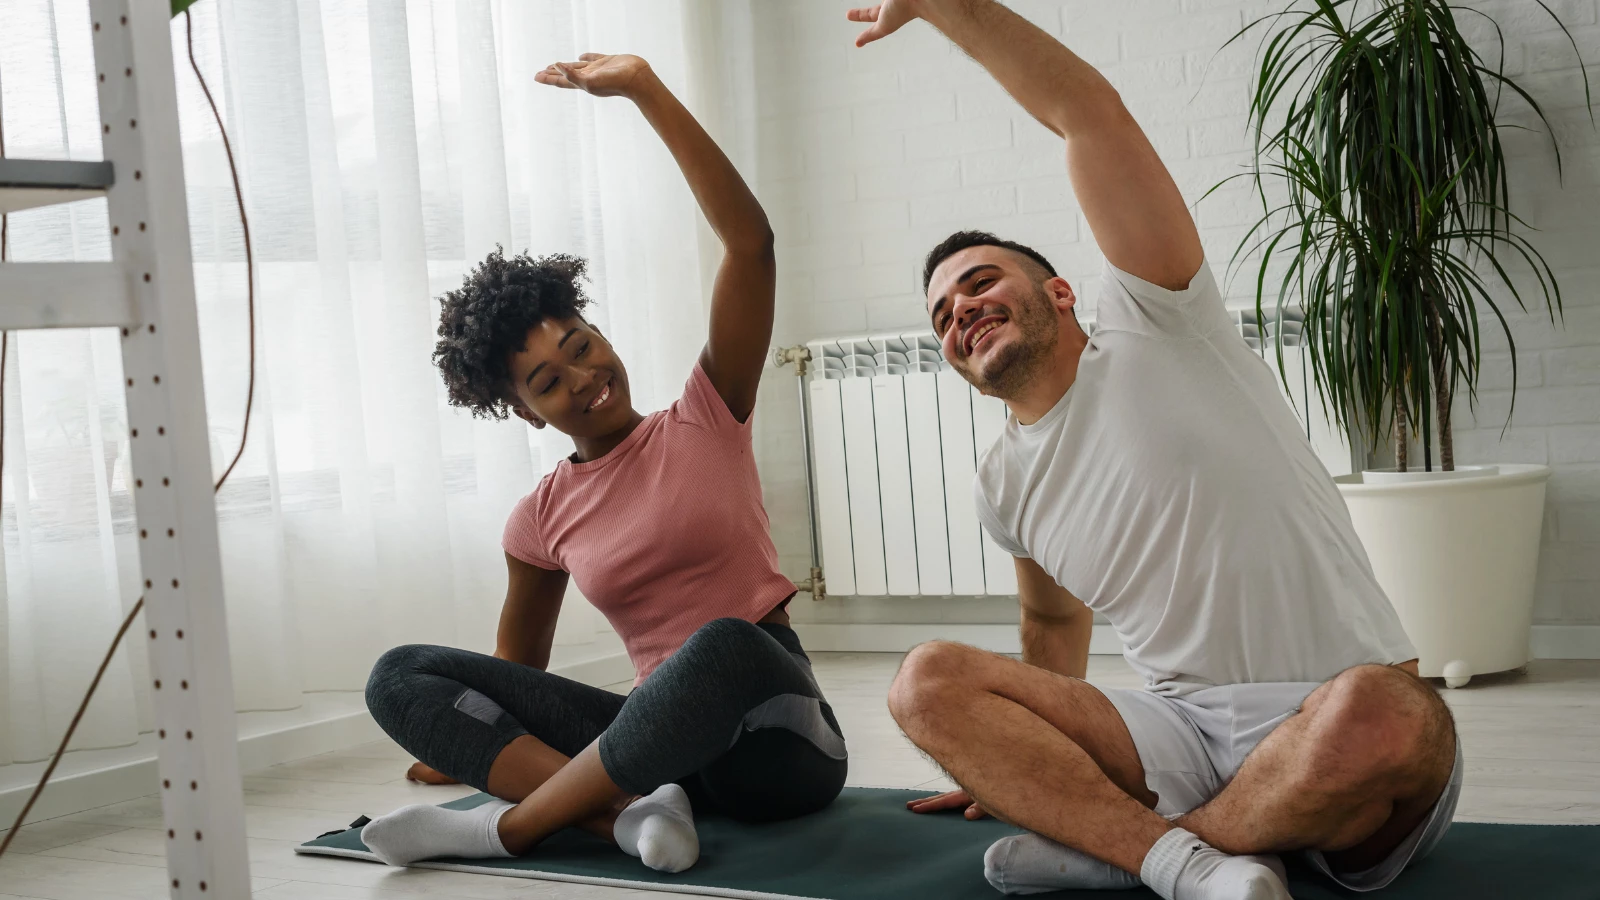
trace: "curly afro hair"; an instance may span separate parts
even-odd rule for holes
[[[498,247],[465,278],[461,288],[443,294],[437,344],[432,359],[441,371],[451,405],[468,408],[476,418],[506,419],[514,398],[510,374],[510,357],[524,349],[528,331],[546,318],[579,318],[590,302],[581,284],[586,280],[587,261],[567,254],[553,254],[534,258],[524,254],[506,258]]]

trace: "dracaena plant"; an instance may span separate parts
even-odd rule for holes
[[[1234,252],[1234,266],[1253,265],[1258,323],[1272,320],[1263,307],[1304,312],[1303,337],[1323,407],[1358,445],[1373,449],[1394,434],[1398,467],[1406,469],[1407,431],[1421,438],[1425,466],[1431,467],[1435,441],[1444,470],[1454,469],[1450,416],[1452,400],[1463,386],[1474,402],[1481,355],[1480,314],[1490,316],[1512,346],[1513,396],[1516,378],[1514,344],[1499,303],[1507,296],[1525,310],[1529,299],[1555,319],[1562,309],[1558,280],[1513,211],[1500,129],[1514,126],[1497,122],[1500,101],[1512,94],[1521,98],[1555,141],[1540,104],[1503,71],[1504,53],[1470,43],[1461,26],[1468,17],[1483,17],[1497,36],[1500,28],[1484,12],[1440,0],[1312,0],[1252,21],[1228,43],[1252,33],[1261,35],[1248,118],[1256,148],[1249,172],[1264,212]],[[1281,361],[1284,339],[1280,328],[1275,343]]]

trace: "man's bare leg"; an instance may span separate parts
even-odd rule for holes
[[[998,817],[1066,846],[1062,853],[1082,853],[1137,875],[1166,900],[1283,900],[1288,897],[1277,860],[1224,854],[1151,810],[1157,800],[1143,783],[1143,771],[1127,727],[1106,697],[1087,683],[958,644],[936,642],[915,648],[906,659],[889,695],[890,710],[909,738],[945,768],[980,804]]]
[[[1151,810],[1157,800],[1144,784],[1143,770],[1130,734],[1108,699],[1087,683],[958,644],[936,642],[915,648],[905,661],[889,695],[890,711],[910,739],[944,768],[985,809],[1004,820],[1136,873],[1150,847],[1173,826]]]
[[[912,652],[891,693],[891,709],[909,736],[996,816],[1134,873],[1156,837],[1176,825],[1226,853],[1255,854],[1305,848],[1322,849],[1338,869],[1359,870],[1382,860],[1423,819],[1447,782],[1455,748],[1447,711],[1428,685],[1393,667],[1368,666],[1349,671],[1310,695],[1298,715],[1279,728],[1252,754],[1228,788],[1211,803],[1170,824],[1145,808],[1156,801],[1144,786],[1141,766],[1125,725],[1105,697],[1089,685],[960,645],[932,644]],[[1108,827],[1101,823],[1133,812],[1137,821]],[[1138,807],[1118,800],[1105,804],[1108,786]]]
[[[1364,870],[1384,859],[1422,822],[1447,785],[1455,759],[1455,731],[1449,711],[1433,687],[1399,668],[1373,665],[1352,668],[1310,694],[1298,713],[1272,732],[1247,758],[1230,784],[1213,800],[1176,821],[1215,847],[1229,853],[1258,853],[1305,849],[1322,850],[1338,870]]]

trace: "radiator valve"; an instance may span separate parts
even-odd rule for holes
[[[796,590],[810,593],[814,602],[820,602],[826,599],[825,579],[824,579],[821,567],[813,566],[810,570],[810,576],[807,580],[795,582]]]
[[[774,365],[780,368],[792,363],[796,366],[797,376],[804,377],[808,371],[807,362],[813,358],[808,346],[798,345],[794,347],[782,348],[775,348],[773,353]]]

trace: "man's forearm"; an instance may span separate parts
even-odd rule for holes
[[[916,13],[942,32],[983,67],[1037,120],[1066,139],[1086,129],[1094,129],[1109,118],[1127,115],[1119,96],[1109,82],[1094,68],[1046,32],[994,0],[914,0]]]
[[[1082,679],[1086,677],[1088,651],[1093,627],[1093,616],[1087,612],[1059,617],[1043,617],[1024,608],[1021,615],[1021,640],[1023,662],[1059,674]]]

